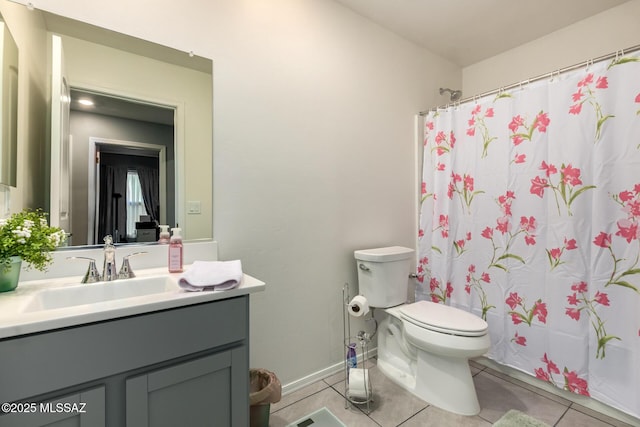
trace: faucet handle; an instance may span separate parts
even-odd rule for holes
[[[123,261],[120,270],[118,274],[118,279],[125,279],[132,278],[136,277],[130,265],[129,258],[135,256],[144,254],[148,253],[146,251],[137,252],[123,257]]]
[[[80,259],[89,261],[88,269],[81,281],[82,284],[90,283],[94,283],[100,281],[100,275],[96,266],[95,259],[87,257],[72,257],[66,257],[70,260],[75,260]]]

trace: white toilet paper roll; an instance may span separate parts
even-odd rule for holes
[[[369,374],[368,369],[358,368],[351,368],[349,371],[349,375],[348,384],[349,382],[348,396],[352,398],[363,399],[369,399],[371,392],[371,386],[369,380]]]
[[[367,301],[365,297],[360,295],[357,295],[349,302],[348,307],[348,311],[351,316],[358,317],[363,316],[369,312],[369,306]]]

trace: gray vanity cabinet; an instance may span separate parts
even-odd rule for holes
[[[27,335],[0,340],[0,402],[34,402],[38,405],[60,399],[74,399],[79,403],[85,403],[86,412],[75,419],[60,420],[48,412],[35,414],[42,417],[28,417],[21,414],[0,414],[0,427],[53,426],[60,427],[69,425],[97,427],[228,426],[249,426],[249,331],[248,320],[249,294],[231,298]]]

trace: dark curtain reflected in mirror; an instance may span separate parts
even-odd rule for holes
[[[155,235],[160,215],[159,190],[159,159],[155,157],[126,155],[111,153],[101,153],[100,158],[99,198],[98,230],[95,244],[101,243],[106,235],[112,235],[116,243],[121,243],[137,241],[135,232],[127,224],[135,223],[139,227],[145,230],[153,229]],[[137,202],[136,192],[129,183],[128,176],[134,170],[139,184],[139,190],[146,215],[142,217],[129,218],[135,210],[130,207]]]
[[[160,211],[159,198],[159,170],[157,166],[155,168],[151,167],[137,166],[136,169],[141,189],[141,193],[146,211],[150,217],[150,222],[159,222]]]

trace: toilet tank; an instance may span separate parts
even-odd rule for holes
[[[358,273],[359,293],[367,299],[369,306],[383,308],[392,307],[405,303],[407,299],[411,259],[414,253],[413,249],[397,246],[380,248],[360,250],[354,252]]]

